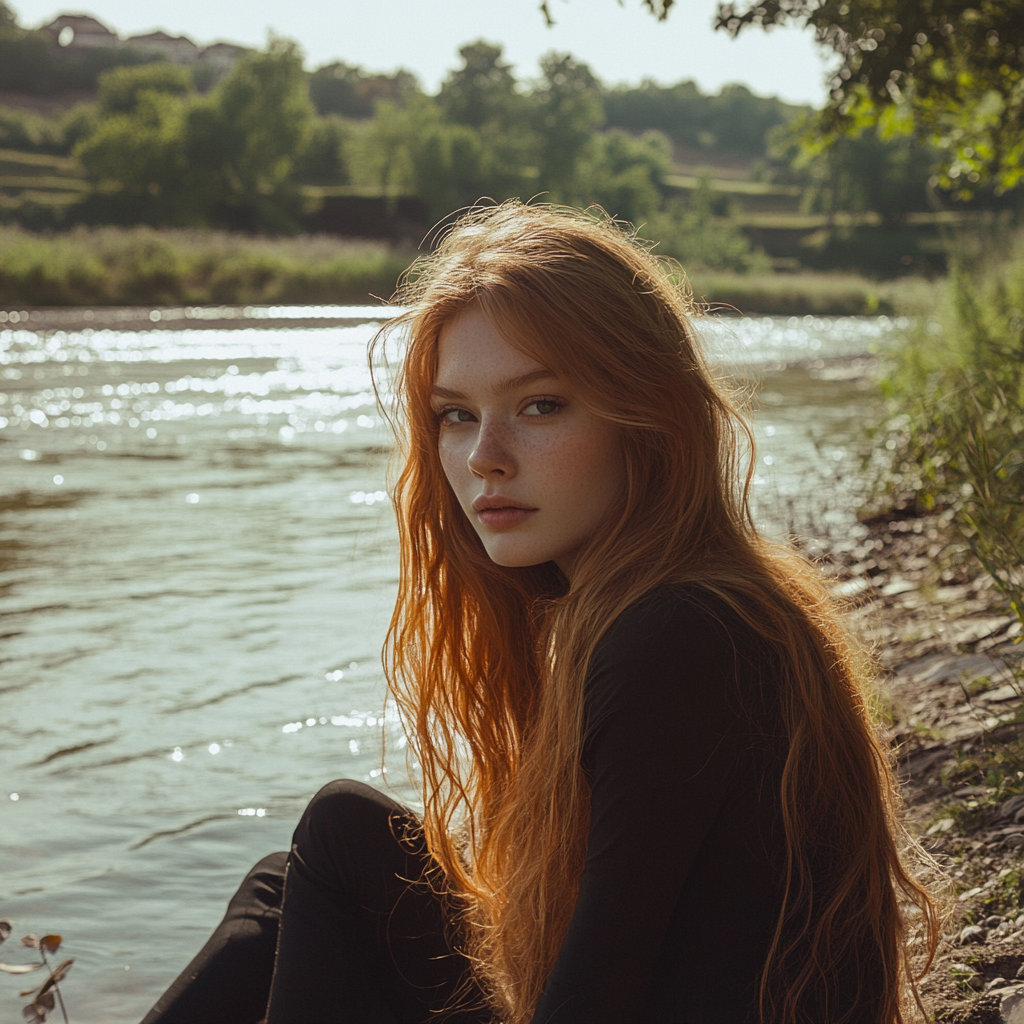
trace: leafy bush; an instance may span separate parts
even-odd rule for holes
[[[763,253],[753,248],[749,240],[736,225],[727,219],[715,215],[717,194],[711,185],[709,177],[704,175],[688,201],[678,200],[671,202],[665,212],[653,215],[642,233],[659,242],[657,252],[680,261],[685,269],[727,270],[740,273],[764,273],[770,269],[770,263]]]
[[[1024,258],[1019,244],[1015,255],[995,267],[960,266],[955,269],[951,289],[952,301],[946,324],[927,327],[900,352],[886,388],[897,416],[890,423],[894,475],[901,484],[913,488],[926,508],[948,503],[971,549],[1024,623],[1024,313]]]

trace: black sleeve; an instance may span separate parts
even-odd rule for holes
[[[634,1020],[652,978],[658,953],[690,868],[732,785],[748,744],[738,706],[737,678],[743,674],[736,620],[723,608],[709,611],[690,589],[663,587],[627,610],[597,645],[588,675],[588,727],[583,760],[591,785],[591,818],[585,864],[575,910],[560,952],[533,1017],[534,1024],[622,1024]]]

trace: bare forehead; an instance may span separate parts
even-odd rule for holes
[[[440,397],[455,397],[482,390],[502,395],[548,379],[556,379],[554,374],[528,353],[508,343],[487,317],[476,307],[471,307],[444,326],[439,335],[437,373],[432,393]]]

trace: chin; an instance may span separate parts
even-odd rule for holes
[[[553,556],[550,552],[514,545],[495,544],[489,545],[485,543],[485,550],[491,561],[497,565],[511,568],[532,566],[542,564],[552,560]]]

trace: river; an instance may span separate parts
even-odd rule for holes
[[[346,775],[382,786],[380,738],[387,731],[391,782],[401,795],[401,737],[385,709],[379,655],[397,579],[395,533],[384,484],[388,433],[374,405],[365,346],[379,324],[380,309],[322,308],[239,311],[219,323],[215,313],[152,314],[145,327],[35,327],[23,317],[0,313],[0,789],[0,915],[16,923],[3,960],[28,960],[14,941],[27,931],[61,933],[75,965],[62,989],[74,1024],[136,1022],[202,943],[245,870],[264,853],[285,848],[302,807],[323,782]],[[854,513],[841,491],[856,486],[854,444],[878,404],[869,373],[875,357],[906,325],[884,319],[709,320],[702,329],[713,357],[735,380],[760,380],[755,510],[765,530],[850,531]],[[36,975],[0,978],[0,1021],[21,1020],[18,995]]]

